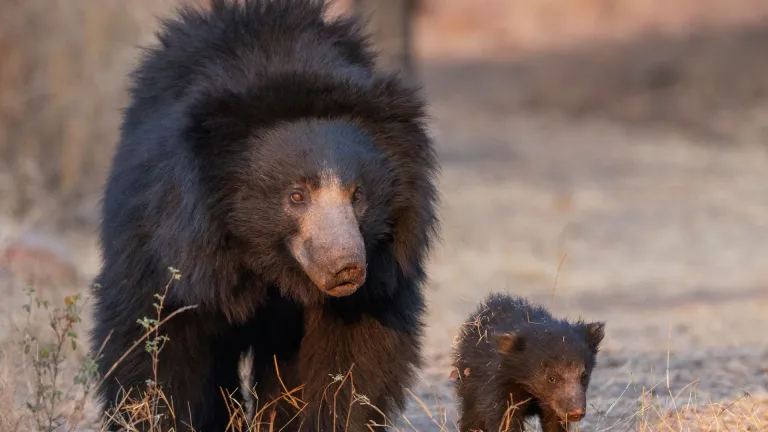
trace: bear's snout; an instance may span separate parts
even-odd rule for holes
[[[336,296],[344,296],[349,295],[356,291],[365,281],[366,275],[364,264],[356,262],[347,262],[336,273],[333,281],[328,285],[332,287],[326,291],[329,295]]]
[[[341,297],[353,294],[366,280],[366,265],[364,247],[348,247],[350,238],[345,240],[346,247],[339,245],[335,248],[321,248],[321,250],[315,250],[313,264],[305,266],[305,270],[316,285],[327,294],[336,297]],[[353,245],[357,242],[352,241]]]
[[[350,295],[363,285],[366,279],[366,247],[352,207],[347,203],[332,202],[329,204],[319,199],[312,204],[312,209],[301,216],[300,223],[300,232],[289,244],[292,253],[307,275],[318,288],[330,296],[341,297]]]

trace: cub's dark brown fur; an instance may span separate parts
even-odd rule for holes
[[[523,431],[525,418],[538,415],[544,432],[567,431],[567,424],[579,421],[586,414],[586,394],[599,346],[604,336],[604,322],[586,323],[582,321],[572,322],[555,318],[544,308],[530,303],[526,299],[500,294],[490,294],[460,330],[458,345],[454,353],[455,376],[460,415],[459,424],[461,431]]]

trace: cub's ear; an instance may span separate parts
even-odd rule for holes
[[[514,333],[505,333],[496,337],[496,341],[495,341],[497,352],[501,354],[511,354],[525,350],[526,343],[525,338],[521,335]]]
[[[597,352],[600,344],[604,337],[605,322],[592,322],[584,325],[584,332],[586,341],[588,345],[593,351]]]

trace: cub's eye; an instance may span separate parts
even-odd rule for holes
[[[557,378],[553,375],[549,375],[547,378],[548,382],[552,384],[555,384],[557,382]]]
[[[303,203],[305,200],[304,196],[301,192],[297,191],[295,191],[291,193],[290,198],[293,203]]]
[[[362,191],[358,188],[353,192],[352,199],[353,202],[359,202],[362,198]]]
[[[585,371],[583,374],[582,372],[581,379],[582,383],[586,383],[588,381],[589,377],[589,376]]]

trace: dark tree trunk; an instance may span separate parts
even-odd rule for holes
[[[356,12],[369,24],[368,29],[372,36],[373,43],[380,54],[380,65],[386,69],[399,70],[407,77],[411,77],[415,74],[413,60],[413,18],[417,0],[355,0],[354,4]]]

